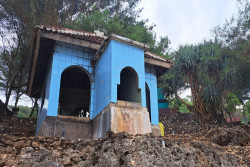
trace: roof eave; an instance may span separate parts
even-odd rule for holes
[[[150,64],[154,66],[157,66],[162,67],[168,69],[172,67],[174,65],[168,62],[165,62],[153,59],[146,57],[145,56],[144,61],[145,63]]]
[[[95,50],[98,50],[99,49],[101,45],[99,44],[89,42],[81,39],[73,38],[72,37],[61,34],[50,32],[41,32],[41,35],[40,36],[45,38],[50,39],[57,41],[59,41],[72,44],[85,47]]]

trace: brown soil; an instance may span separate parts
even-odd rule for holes
[[[0,127],[0,134],[6,134],[13,135],[18,137],[22,137],[33,136],[35,135],[36,121],[36,119],[20,118],[13,117],[7,116],[1,116]]]
[[[150,135],[142,135],[132,136],[124,133],[116,134],[110,134],[106,139],[86,140],[66,140],[63,138],[41,137],[34,137],[35,124],[35,120],[12,118],[6,116],[0,124],[0,166],[26,166],[24,167],[34,166],[109,166],[187,166],[250,166],[250,148],[249,133],[241,127],[229,128],[216,128],[207,132],[187,134],[179,134],[173,135],[169,134],[164,137],[154,137]]]
[[[214,129],[208,132],[209,133],[205,136],[213,142],[221,146],[245,146],[249,145],[250,137],[246,131],[242,128],[238,126],[234,128],[220,128]]]

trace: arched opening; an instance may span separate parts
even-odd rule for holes
[[[147,83],[145,83],[145,87],[146,91],[145,90],[146,94],[146,106],[149,113],[150,120],[151,122],[151,110],[150,97],[150,90]]]
[[[63,72],[61,76],[61,82],[59,99],[58,114],[61,115],[73,116],[84,117],[89,117],[90,96],[90,80],[89,76],[85,70],[79,67],[70,67]]]
[[[138,77],[137,73],[131,68],[127,67],[123,69],[120,74],[120,85],[118,85],[117,95],[117,99],[119,100],[133,102],[141,103],[141,91],[142,90],[138,89]]]

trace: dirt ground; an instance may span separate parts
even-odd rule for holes
[[[148,166],[168,166],[172,167],[187,166],[194,167],[199,166],[203,167],[212,166],[222,166],[226,167],[243,166],[250,166],[250,127],[245,127],[237,126],[232,128],[222,127],[217,127],[207,131],[199,131],[198,133],[184,134],[168,134],[164,137],[156,137],[149,135],[140,135],[132,136],[124,133],[114,134],[109,134],[107,138],[91,140],[65,140],[64,138],[38,137],[34,136],[36,120],[32,119],[24,119],[8,117],[2,117],[0,124],[0,166],[16,166],[20,167],[39,166],[91,166],[139,166],[143,167]]]

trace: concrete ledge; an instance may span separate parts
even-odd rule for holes
[[[39,133],[38,131],[38,136],[60,137],[64,137],[67,139],[84,139],[91,138],[92,130],[92,120],[91,122],[88,118],[86,119],[79,119],[79,117],[73,117],[69,118],[69,117],[64,118],[64,116],[56,117],[47,116],[41,127]]]
[[[137,108],[142,108],[141,103],[130,102],[126,101],[118,100],[116,104],[114,105],[117,107],[125,107],[128,108],[126,107]]]
[[[146,108],[141,107],[139,103],[126,102],[122,101],[118,101],[118,104],[110,103],[93,121],[88,118],[67,116],[61,116],[55,117],[47,116],[40,129],[38,133],[39,136],[64,137],[67,139],[78,139],[99,138],[106,137],[107,133],[110,132],[116,133],[123,132],[134,135],[139,134],[143,134],[152,133],[152,130],[150,122],[149,113]],[[153,133],[157,133],[154,130]]]
[[[124,132],[135,135],[136,134],[145,134],[150,133],[152,132],[151,127],[149,115],[146,108],[135,106],[137,107],[131,107],[133,104],[134,103],[130,103],[130,107],[126,107],[121,108],[118,104],[111,107],[111,131],[115,133]],[[128,101],[127,104],[129,103]]]
[[[90,123],[93,122],[89,119],[91,118],[84,117],[80,117],[70,116],[59,115],[57,116],[57,120],[58,120],[66,122],[79,123]]]
[[[134,135],[139,134],[143,134],[152,133],[152,131],[149,117],[149,113],[148,113],[146,108],[140,107],[139,107],[138,103],[133,103],[121,101],[117,101],[119,102],[117,104],[111,103],[94,119],[93,124],[93,138],[97,138],[104,137],[106,136],[107,132],[112,132],[116,134],[116,133],[123,132]]]
[[[110,104],[97,116],[96,117],[93,121],[93,125],[92,138],[98,138],[105,137],[107,134],[111,129],[110,127],[111,123],[111,119],[110,106],[112,104]]]

